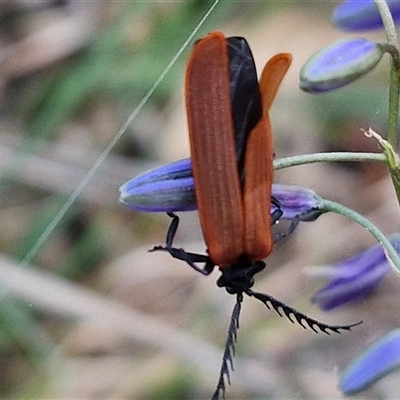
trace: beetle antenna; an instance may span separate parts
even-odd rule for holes
[[[237,340],[237,332],[239,328],[239,319],[243,297],[242,293],[238,293],[236,303],[232,312],[227,338],[225,346],[219,378],[216,390],[213,394],[211,400],[215,400],[224,399],[226,390],[225,378],[226,376],[229,386],[230,384],[230,370],[234,371],[233,364],[233,359],[235,355],[235,344]]]
[[[317,328],[322,332],[329,335],[332,332],[341,334],[341,331],[350,331],[352,327],[356,326],[362,323],[363,321],[348,325],[330,325],[322,323],[302,313],[280,301],[271,296],[261,293],[255,292],[250,289],[248,289],[245,293],[251,297],[253,297],[261,301],[269,309],[273,308],[282,318],[284,315],[293,323],[297,322],[300,325],[306,330],[308,326],[316,333],[320,332],[315,328]]]

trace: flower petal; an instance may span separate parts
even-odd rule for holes
[[[317,292],[315,294],[312,299],[312,302],[317,303],[319,307],[325,311],[328,311],[355,301],[360,301],[370,294],[380,282],[383,277],[392,269],[387,262],[376,265],[378,266],[365,271],[359,272],[358,276],[354,276],[350,279],[340,279],[334,280]]]
[[[339,388],[345,395],[353,394],[365,389],[381,378],[400,366],[400,328],[390,332],[371,345],[346,368],[341,377]]]
[[[366,39],[357,38],[343,40],[321,50],[312,56],[301,69],[300,74],[300,88],[305,91],[317,94],[327,92],[347,85],[368,72],[378,64],[384,53],[384,47],[378,43],[372,42]]]
[[[338,27],[346,31],[362,31],[383,28],[383,24],[379,12],[375,5],[373,0],[346,0],[337,7],[334,11],[332,19],[334,24]],[[400,22],[400,2],[397,0],[386,0],[395,23]]]
[[[343,261],[335,266],[329,268],[331,280],[313,296],[312,301],[318,304],[321,309],[327,311],[352,302],[361,300],[371,293],[380,282],[383,277],[391,270],[391,268],[380,245],[376,245],[371,248],[363,252],[356,256]],[[400,254],[400,234],[390,236],[390,242]]]

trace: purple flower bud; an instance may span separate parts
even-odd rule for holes
[[[146,212],[168,212],[191,211],[197,209],[195,196],[194,181],[192,176],[191,163],[190,159],[184,159],[144,173],[130,180],[120,187],[120,202],[137,211]],[[276,184],[272,184],[272,194],[281,204],[283,212],[282,219],[292,220],[297,218],[301,221],[312,221],[318,218],[323,212],[319,207],[322,200],[315,192],[301,187]],[[277,209],[271,204],[271,212]]]
[[[120,196],[119,201],[134,210],[144,212],[167,212],[190,211],[197,209],[190,159],[184,159],[146,172],[130,180],[120,187]]]
[[[400,366],[400,329],[395,329],[387,334],[371,345],[348,366],[342,374],[339,385],[339,389],[346,395],[350,395],[365,389],[378,380]]]
[[[312,190],[297,186],[293,186],[281,184],[272,184],[272,196],[280,202],[283,212],[282,219],[292,220],[298,217],[300,221],[314,221],[324,212],[319,208],[322,198]],[[277,209],[277,207],[271,204],[271,213]]]
[[[343,40],[321,50],[312,56],[301,69],[300,74],[300,88],[305,91],[317,94],[331,91],[344,86],[354,81],[371,70],[378,64],[384,53],[383,45],[364,39],[359,38]]]
[[[347,31],[362,31],[383,28],[383,24],[379,12],[375,5],[373,0],[347,0],[335,8],[332,19],[334,24],[341,29]],[[394,22],[396,23],[400,21],[400,2],[397,0],[386,0],[392,15]]]
[[[376,245],[363,252],[356,256],[343,261],[328,269],[326,275],[330,277],[330,281],[312,297],[312,301],[318,304],[320,308],[326,311],[331,310],[335,308],[355,301],[359,301],[363,299],[374,290],[381,280],[391,269],[381,245]],[[393,235],[389,240],[398,253],[400,253],[400,235]]]

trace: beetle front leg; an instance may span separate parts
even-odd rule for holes
[[[213,271],[215,264],[211,260],[209,256],[205,255],[187,252],[181,248],[177,248],[173,247],[173,241],[175,237],[179,224],[179,217],[175,214],[171,212],[167,213],[167,214],[172,220],[167,232],[166,241],[166,246],[155,246],[148,252],[163,251],[168,252],[173,258],[184,261],[191,267],[198,272],[204,275],[209,275]],[[203,268],[196,265],[197,263],[204,263]]]

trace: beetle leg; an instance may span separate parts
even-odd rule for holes
[[[284,238],[292,234],[300,223],[300,219],[299,216],[296,216],[296,217],[292,219],[291,223],[287,231],[278,233],[275,235],[274,236],[274,243],[275,243]]]
[[[179,223],[179,217],[175,214],[171,212],[167,214],[172,220],[167,232],[166,241],[166,246],[155,246],[148,252],[163,251],[168,252],[173,258],[184,261],[191,267],[198,272],[204,275],[208,275],[213,271],[214,265],[209,256],[205,255],[187,252],[181,248],[177,248],[173,247],[173,241],[177,231]],[[197,263],[204,263],[203,268],[196,265]]]
[[[271,218],[271,225],[273,225],[282,217],[283,213],[282,206],[280,202],[274,197],[271,197],[271,203],[277,207],[277,209],[272,213]]]

